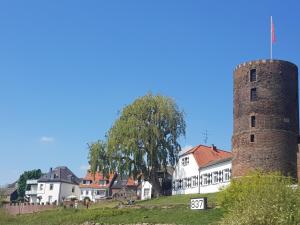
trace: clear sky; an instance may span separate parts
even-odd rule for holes
[[[38,168],[45,172],[51,167],[66,165],[79,176],[83,176],[87,166],[87,143],[102,138],[113,123],[121,109],[136,98],[150,92],[173,97],[186,114],[187,130],[186,137],[181,142],[182,146],[191,146],[204,143],[204,131],[208,131],[208,144],[214,144],[221,149],[230,150],[231,146],[233,101],[232,74],[234,67],[241,62],[269,57],[270,24],[270,15],[273,15],[277,41],[274,47],[274,57],[291,61],[300,66],[300,2],[296,0],[292,1],[265,1],[261,0],[243,1],[189,1],[159,0],[143,1],[139,0],[93,1],[58,0],[54,1],[0,1],[0,142],[0,185],[16,180],[23,171]]]

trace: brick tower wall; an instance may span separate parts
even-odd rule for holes
[[[232,140],[233,153],[234,157],[233,162],[233,177],[241,176],[252,170],[259,169],[265,171],[279,171],[286,175],[297,177],[297,160],[299,127],[298,92],[298,71],[297,66],[289,62],[280,60],[261,60],[244,63],[238,66],[234,72],[234,130]],[[250,70],[256,69],[256,81],[250,81]],[[256,100],[250,100],[251,89],[256,88]],[[251,123],[251,117],[255,117],[255,127]]]

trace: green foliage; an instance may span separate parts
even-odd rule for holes
[[[247,176],[232,180],[231,185],[217,195],[217,199],[218,203],[227,213],[220,224],[227,225],[287,225],[300,224],[300,216],[299,211],[300,207],[299,190],[292,188],[293,183],[291,178],[283,176],[278,173],[269,173],[265,174],[261,172],[256,172],[250,174]]]
[[[26,187],[26,181],[30,179],[39,179],[42,175],[42,173],[40,169],[35,169],[37,170],[26,171],[21,175],[17,183],[18,183],[18,190],[17,188],[18,193],[18,197],[19,199],[23,199],[25,195]]]
[[[152,182],[156,182],[155,174],[163,167],[166,168],[167,165],[174,165],[178,159],[178,154],[181,148],[177,140],[183,135],[185,135],[185,124],[183,112],[179,110],[175,102],[170,98],[159,95],[148,94],[135,100],[132,104],[124,108],[120,116],[108,133],[108,155],[110,156],[113,168],[117,168],[120,173],[126,173],[135,177],[141,174]]]
[[[101,171],[104,175],[108,175],[110,170],[110,164],[111,164],[107,154],[107,144],[103,141],[98,141],[90,144],[89,147],[89,156],[88,156],[90,167],[91,172],[95,174],[97,171]]]

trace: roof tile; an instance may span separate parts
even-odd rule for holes
[[[218,161],[225,159],[230,159],[233,157],[231,152],[226,151],[218,149],[214,146],[197,145],[180,156],[184,156],[192,153],[199,167],[205,167],[209,165],[213,164],[213,162]]]

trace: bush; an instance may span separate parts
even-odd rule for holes
[[[225,209],[226,213],[220,224],[225,225],[292,225],[300,224],[300,192],[298,188],[292,188],[293,183],[291,178],[283,176],[278,173],[268,173],[256,172],[250,174],[247,176],[236,179],[234,179],[229,187],[222,191],[217,196],[217,203]]]

